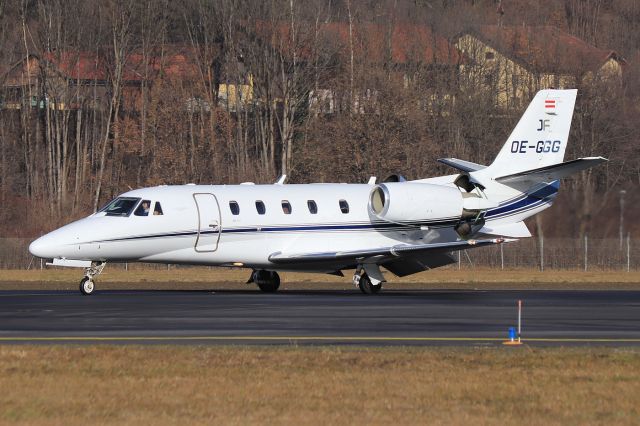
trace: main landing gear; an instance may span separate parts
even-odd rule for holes
[[[89,295],[93,293],[95,286],[94,278],[101,273],[104,268],[106,264],[105,262],[93,262],[91,266],[85,269],[85,275],[81,281],[79,286],[80,292],[84,295]]]
[[[254,270],[248,282],[249,283],[254,282],[258,286],[261,291],[268,293],[272,293],[277,291],[280,285],[280,278],[277,272],[273,271],[261,270]]]
[[[353,282],[355,286],[359,288],[362,293],[367,294],[375,294],[379,293],[382,288],[383,277],[382,279],[380,279],[382,276],[377,266],[371,277],[367,271],[367,267],[359,266],[356,270],[353,277]],[[380,277],[377,277],[379,273]]]

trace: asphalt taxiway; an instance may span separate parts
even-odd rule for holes
[[[531,345],[599,345],[640,346],[640,291],[516,290],[425,290],[395,291],[390,288],[377,295],[363,295],[358,291],[297,291],[287,290],[274,294],[266,294],[256,291],[135,291],[97,290],[92,296],[83,296],[74,291],[0,291],[0,343],[98,343],[267,344],[451,345],[501,345],[507,337],[508,328],[517,325],[517,300],[523,300],[522,323],[522,342]]]

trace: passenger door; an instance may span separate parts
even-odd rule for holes
[[[220,238],[221,230],[221,217],[219,204],[214,194],[208,193],[194,193],[193,197],[196,204],[198,215],[198,232],[194,248],[196,252],[213,252],[217,250]]]

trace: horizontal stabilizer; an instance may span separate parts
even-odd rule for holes
[[[443,158],[436,161],[464,172],[471,172],[479,170],[486,168],[486,166],[467,161],[453,158]]]
[[[513,238],[524,238],[531,237],[531,233],[523,221],[513,223],[491,225],[493,224],[487,224],[481,228],[478,232],[483,234],[494,235]]]
[[[578,172],[593,167],[609,160],[602,157],[587,157],[574,160],[512,174],[495,178],[496,181],[505,184],[525,182],[549,182],[563,178]]]

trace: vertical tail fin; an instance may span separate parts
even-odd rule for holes
[[[559,187],[559,180],[569,175],[594,166],[608,160],[601,157],[587,157],[563,163],[577,94],[577,90],[542,90],[537,93],[491,165],[485,166],[455,159],[444,159],[438,160],[462,171],[453,183],[467,193],[462,196],[465,201],[463,213],[478,214],[471,219],[466,219],[455,226],[460,237],[467,238],[475,232],[516,237],[522,237],[530,235],[523,220],[549,207],[555,198]]]
[[[539,91],[530,104],[492,164],[481,172],[484,176],[491,177],[503,176],[557,164],[563,161],[569,134],[577,92],[577,90],[556,90],[550,89]]]
[[[487,167],[450,161],[458,169],[467,168],[466,174],[457,179],[464,183],[463,176],[468,176],[466,182],[468,186],[457,185],[469,192],[475,191],[479,197],[497,204],[498,207],[481,210],[471,227],[484,226],[478,232],[494,235],[517,236],[525,236],[529,234],[522,221],[551,206],[559,190],[559,179],[604,162],[606,158],[592,157],[563,162],[568,140],[573,113],[578,90],[542,90],[537,93],[491,165]]]

